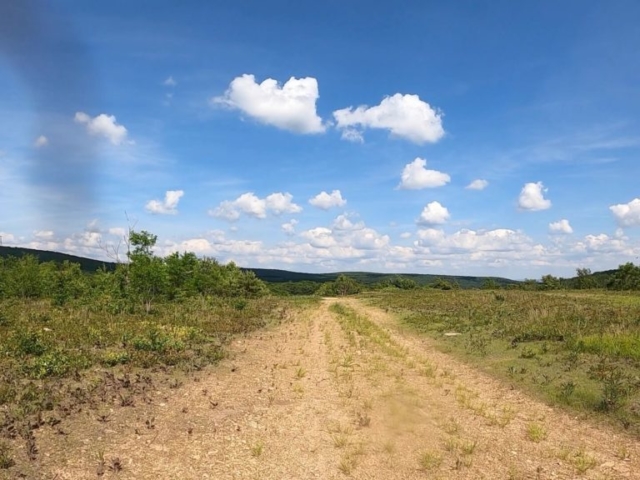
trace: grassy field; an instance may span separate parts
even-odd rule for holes
[[[420,290],[370,293],[362,296],[370,303],[396,314],[407,327],[433,338],[439,348],[541,397],[551,404],[560,405],[588,414],[601,415],[640,436],[640,295],[597,291],[530,292],[520,291],[450,291]]]
[[[55,305],[48,299],[34,300],[8,299],[0,302],[0,469],[10,467],[12,461],[6,441],[23,440],[27,450],[35,458],[37,449],[32,431],[46,424],[55,427],[65,417],[78,411],[90,409],[97,411],[107,405],[129,406],[148,399],[147,393],[162,383],[174,389],[188,376],[221,359],[225,354],[224,345],[232,336],[291,319],[294,311],[315,301],[303,298],[285,300],[272,297],[253,299],[223,299],[201,296],[183,301],[156,305],[152,313],[109,313],[103,309],[84,304]]]

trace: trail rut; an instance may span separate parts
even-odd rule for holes
[[[390,315],[352,299],[324,300],[317,308],[303,312],[295,321],[233,340],[230,356],[215,367],[176,388],[156,392],[153,403],[109,411],[109,422],[98,422],[91,413],[67,420],[64,437],[46,429],[37,432],[39,470],[43,478],[70,479],[106,478],[135,479],[373,479],[574,479],[640,479],[640,445],[636,440],[619,432],[555,410],[433,349],[428,340],[401,329]],[[330,310],[335,301],[358,313],[358,324]]]

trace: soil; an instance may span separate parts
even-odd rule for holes
[[[123,479],[353,479],[640,479],[640,442],[623,432],[544,404],[436,350],[427,338],[405,331],[391,315],[353,299],[326,299],[318,306],[302,312],[297,320],[236,338],[230,346],[230,355],[216,366],[153,393],[150,401],[109,408],[98,415],[91,409],[65,419],[60,429],[42,428],[35,431],[38,454],[33,463],[33,478],[62,479],[116,478]],[[381,343],[356,333],[346,332],[328,307],[336,301],[350,307],[387,332],[389,341]],[[0,470],[0,477],[13,473]]]

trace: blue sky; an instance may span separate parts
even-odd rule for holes
[[[399,7],[387,2],[360,1],[288,2],[129,2],[29,1],[0,6],[0,232],[3,244],[57,250],[99,258],[123,256],[122,235],[129,226],[158,234],[158,254],[187,250],[242,265],[316,272],[349,270],[536,277],[548,273],[570,277],[577,267],[605,269],[640,257],[640,57],[640,3],[633,1],[450,2],[406,1]]]

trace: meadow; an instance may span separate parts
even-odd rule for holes
[[[554,291],[545,292],[510,290],[396,290],[361,294],[366,301],[396,315],[403,326],[431,338],[441,351],[454,355],[477,367],[541,398],[550,404],[565,407],[586,415],[599,417],[640,435],[640,298],[639,294],[598,290]]]

